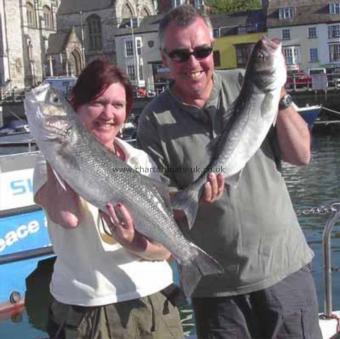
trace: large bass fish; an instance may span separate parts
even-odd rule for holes
[[[87,201],[105,212],[107,203],[115,204],[119,202],[125,205],[132,215],[136,228],[141,234],[162,244],[170,251],[178,264],[182,288],[186,296],[190,296],[202,275],[222,273],[221,266],[210,256],[183,236],[173,218],[167,188],[160,183],[142,175],[130,167],[99,143],[93,135],[86,130],[69,104],[61,95],[47,84],[43,84],[26,94],[24,105],[31,132],[47,161],[58,174],[70,187]]]
[[[215,169],[217,173],[222,172],[228,185],[236,186],[240,178],[243,168],[260,147],[271,127],[276,121],[281,90],[286,81],[286,70],[285,61],[281,49],[281,43],[263,36],[255,45],[247,65],[240,93],[236,100],[230,107],[225,115],[231,117],[220,137],[214,145],[210,163],[202,173],[190,186],[176,194],[172,201],[174,209],[183,209],[186,215],[189,228],[193,225],[196,216],[203,185],[207,180],[207,175]]]

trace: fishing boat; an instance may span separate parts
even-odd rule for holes
[[[24,306],[26,285],[25,279],[36,269],[39,261],[53,254],[52,248],[49,237],[44,212],[33,202],[33,171],[36,160],[39,155],[38,147],[25,124],[20,123],[13,126],[0,129],[0,275],[1,279],[0,290],[0,313],[16,311]],[[131,144],[135,144],[135,125],[127,122],[122,129],[122,137]]]
[[[22,153],[0,155],[0,275],[1,279],[0,290],[0,312],[11,312],[20,309],[24,304],[24,299],[26,287],[25,282],[26,277],[35,269],[39,260],[53,253],[46,226],[45,216],[42,210],[33,202],[32,187],[32,180],[34,164],[39,154],[37,151],[27,151]],[[28,149],[29,142],[26,146]]]
[[[34,204],[32,190],[33,170],[39,151],[29,150],[30,138],[28,143],[21,145],[27,149],[21,153],[0,155],[0,275],[1,279],[0,290],[0,320],[2,314],[21,312],[24,308],[25,302],[26,279],[36,268],[43,259],[53,256],[53,251],[47,231],[45,216],[42,210]],[[340,221],[340,203],[331,205],[333,212],[325,225],[323,237],[324,275],[325,286],[324,299],[324,311],[320,316],[320,325],[324,339],[338,338],[334,335],[340,331],[339,325],[340,311],[332,311],[332,278],[330,248],[330,235],[335,224]],[[193,339],[198,338],[191,332],[194,325],[192,311],[189,305],[181,310],[183,327],[185,331],[187,339]],[[127,128],[134,128],[130,124]],[[0,148],[2,147],[0,135]]]
[[[0,155],[19,153],[29,152],[37,150],[37,146],[33,138],[30,133],[29,128],[26,121],[21,119],[17,119],[12,121],[4,127],[0,129]]]
[[[321,106],[319,105],[312,105],[314,106],[297,107],[297,110],[299,113],[301,115],[308,125],[310,129],[312,129],[316,120],[317,119],[319,115],[321,110]]]

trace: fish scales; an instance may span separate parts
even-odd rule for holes
[[[177,193],[173,200],[173,207],[177,209],[183,209],[187,218],[189,229],[193,226],[197,213],[202,187],[207,180],[207,176],[210,172],[223,173],[226,184],[236,188],[241,176],[243,168],[260,147],[271,127],[276,121],[281,90],[286,81],[286,70],[284,58],[281,49],[281,43],[264,37],[256,43],[249,59],[240,93],[225,115],[231,118],[226,123],[222,132],[212,150],[211,161],[198,178],[188,187]]]
[[[107,203],[115,204],[119,202],[125,205],[131,213],[136,229],[142,234],[153,240],[162,244],[170,251],[178,264],[180,273],[181,284],[186,295],[190,296],[202,275],[223,273],[223,271],[217,261],[184,237],[173,218],[168,195],[167,188],[160,183],[142,175],[133,169],[98,142],[94,136],[86,130],[69,104],[61,95],[47,84],[43,84],[26,94],[24,105],[31,132],[47,161],[58,174],[70,187],[87,201],[105,212]]]

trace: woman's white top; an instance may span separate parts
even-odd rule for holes
[[[143,297],[157,292],[170,285],[173,281],[171,266],[165,261],[151,261],[143,260],[131,253],[114,240],[108,228],[99,216],[98,209],[83,199],[84,217],[78,227],[73,229],[67,229],[60,226],[47,219],[49,233],[57,259],[55,264],[50,287],[51,292],[55,299],[62,303],[85,306],[98,306]],[[136,169],[147,169],[156,167],[145,152],[134,148],[123,140],[115,139],[125,154],[126,163]],[[46,168],[46,163],[42,155],[37,164],[34,173],[34,194],[43,186],[47,179]],[[146,175],[159,178],[155,171],[141,171]]]

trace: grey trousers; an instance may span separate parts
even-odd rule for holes
[[[318,305],[314,282],[309,264],[271,287],[252,293],[230,297],[202,298],[193,298],[193,305],[199,339],[323,339],[318,323]]]

